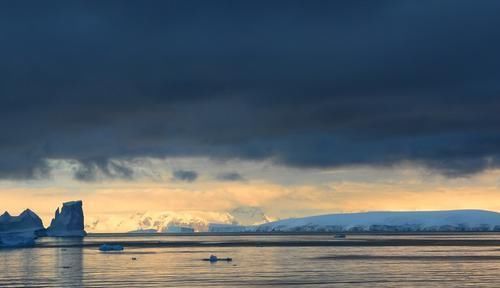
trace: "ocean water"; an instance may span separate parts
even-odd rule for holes
[[[332,235],[275,235],[190,236],[104,235],[93,235],[80,239],[42,238],[36,247],[0,250],[0,287],[283,287],[287,286],[302,287],[500,287],[500,238],[498,234],[468,235],[402,236],[348,235],[347,239],[334,239]],[[98,245],[102,243],[122,243],[126,247],[123,252],[99,252]],[[232,262],[209,263],[201,260],[211,255],[234,258]]]

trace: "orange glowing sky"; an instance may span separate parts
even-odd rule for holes
[[[275,218],[281,218],[338,212],[385,210],[425,210],[474,208],[500,211],[500,171],[494,170],[463,178],[448,178],[430,173],[423,169],[411,165],[385,168],[354,167],[349,169],[335,170],[293,169],[262,162],[215,162],[209,159],[153,160],[153,170],[158,172],[155,177],[146,176],[133,180],[104,179],[96,182],[80,182],[69,177],[68,170],[64,166],[55,172],[51,179],[23,181],[0,181],[0,204],[12,214],[16,214],[29,207],[40,215],[47,225],[54,211],[63,201],[79,199],[83,199],[86,216],[91,218],[96,215],[125,214],[148,211],[191,211],[224,212],[240,206],[259,206],[269,215]],[[194,169],[199,172],[200,177],[196,181],[190,182],[179,181],[171,178],[171,169],[180,167]],[[221,181],[212,177],[219,171],[237,170],[246,178],[239,181]]]

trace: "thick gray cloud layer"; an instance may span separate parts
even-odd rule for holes
[[[172,175],[174,180],[178,180],[182,181],[191,182],[195,181],[198,177],[198,173],[194,171],[188,170],[175,170],[177,171],[173,171]]]
[[[227,173],[222,173],[217,175],[216,178],[217,180],[222,181],[244,181],[245,179],[240,173],[234,172],[225,172]]]
[[[121,166],[110,166],[109,159],[128,159],[136,157],[207,156],[215,158],[270,159],[283,164],[301,167],[334,167],[348,165],[389,165],[409,160],[449,175],[464,175],[499,166],[500,146],[500,34],[496,31],[500,24],[500,1],[253,1],[183,1],[4,1],[0,5],[0,178],[27,178],[50,172],[43,159],[73,159],[84,163],[75,175],[78,179],[91,181],[96,169],[105,174],[128,177],[130,170]]]

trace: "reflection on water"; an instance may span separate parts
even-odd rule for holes
[[[252,287],[295,285],[299,287],[470,287],[500,287],[500,252],[497,247],[460,246],[456,247],[419,246],[393,247],[179,247],[126,247],[124,252],[100,253],[96,247],[63,247],[59,245],[48,247],[43,246],[33,248],[0,250],[0,287],[176,287]],[[232,262],[209,263],[201,260],[211,254],[233,258]],[[43,241],[64,244],[76,244],[83,240],[47,238]],[[87,237],[84,242],[100,241],[95,237]],[[243,241],[245,237],[235,237],[232,241]],[[150,241],[152,237],[145,237],[140,241]],[[219,241],[228,241],[227,237],[219,237]],[[121,241],[120,237],[114,236],[116,242]],[[212,237],[209,241],[217,241],[217,237]],[[290,238],[303,236],[286,236]]]
[[[10,249],[0,250],[0,287],[8,286],[21,287],[83,287],[84,259],[83,248],[77,247],[75,248],[62,248],[42,249],[38,248]],[[70,239],[71,243],[77,243],[83,241],[80,239]],[[62,239],[58,240],[54,237],[54,241],[65,241]]]
[[[78,287],[83,287],[83,275],[84,271],[83,260],[84,254],[81,247],[77,247],[75,248],[55,248],[56,252],[55,252],[54,271],[57,271],[56,279],[62,284],[65,284],[60,286],[68,287],[68,284]],[[82,239],[77,238],[70,240],[77,243],[82,241]],[[52,249],[46,249],[49,250],[54,250]]]

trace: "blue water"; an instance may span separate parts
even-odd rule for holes
[[[373,247],[361,245],[344,246],[265,246],[217,247],[216,243],[266,241],[334,241],[331,235],[305,236],[192,236],[158,236],[92,235],[81,240],[72,239],[42,238],[37,247],[31,248],[0,250],[0,287],[208,287],[279,287],[293,285],[299,287],[500,287],[500,247],[467,245],[461,246],[387,246]],[[499,235],[489,235],[413,236],[349,236],[347,240],[394,239],[483,239],[500,240]],[[100,252],[96,246],[100,243],[119,243],[136,243],[126,247],[123,252]],[[211,254],[233,258],[232,262],[209,263],[201,260]],[[171,247],[154,243],[174,243],[192,241],[211,244]],[[140,243],[151,243],[143,247]]]

